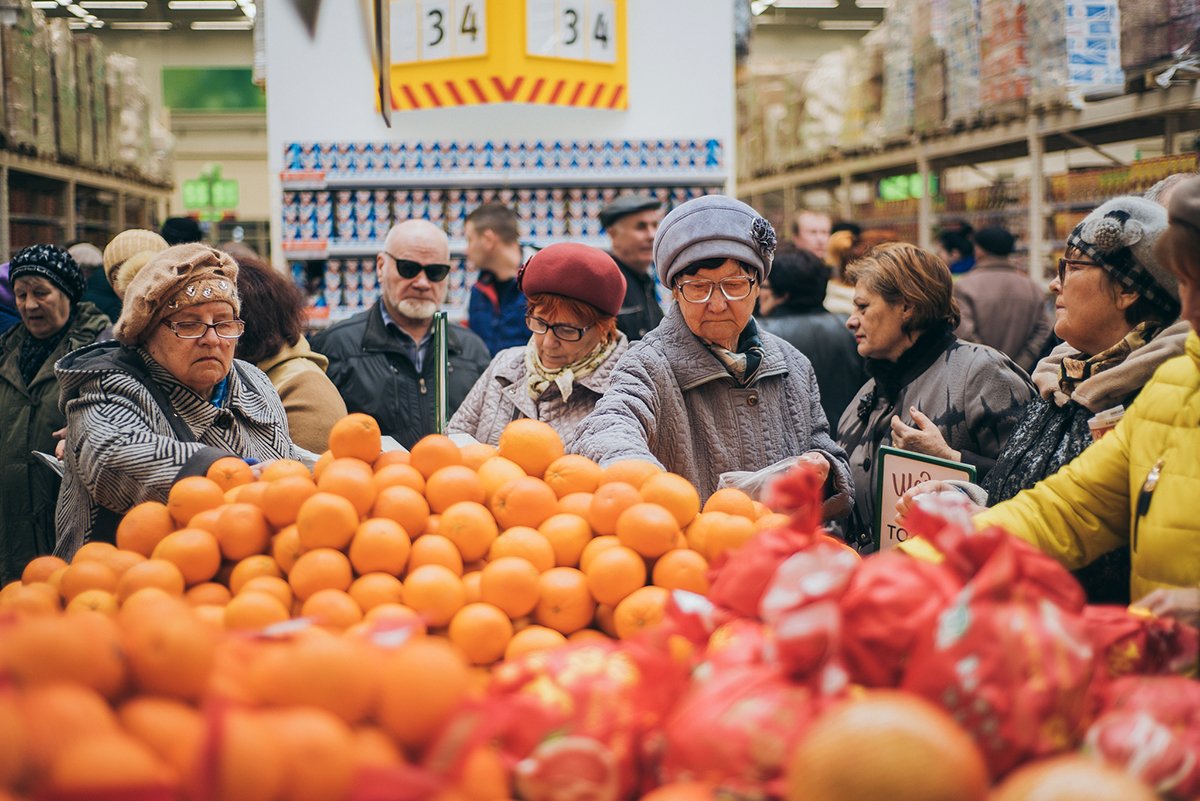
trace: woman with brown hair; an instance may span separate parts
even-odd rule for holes
[[[991,348],[958,339],[954,334],[960,315],[952,294],[952,277],[945,263],[929,252],[905,243],[882,244],[849,266],[847,277],[854,285],[854,310],[847,322],[871,376],[840,417],[837,439],[848,453],[855,486],[855,505],[845,538],[861,550],[872,551],[879,545],[875,504],[879,447],[887,445],[974,465],[981,478],[991,467],[1034,391],[1027,376],[1010,358]]]
[[[266,374],[282,400],[292,441],[300,447],[318,454],[327,449],[329,432],[335,422],[347,414],[346,406],[336,387],[325,374],[329,359],[313,351],[304,335],[304,299],[297,287],[283,275],[255,256],[247,248],[234,254],[239,267],[237,282],[245,330],[237,345],[236,358],[252,363]]]

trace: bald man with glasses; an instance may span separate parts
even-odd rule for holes
[[[382,430],[408,448],[435,429],[434,360],[432,354],[432,318],[446,298],[450,268],[449,240],[441,229],[425,220],[409,220],[392,227],[385,240],[383,249],[375,258],[381,297],[370,309],[332,326],[312,339],[312,348],[330,358],[328,376],[338,388],[349,411],[370,414],[378,421]],[[490,362],[489,350],[479,336],[459,326],[448,327],[448,409],[452,415]]]

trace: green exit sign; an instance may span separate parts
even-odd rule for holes
[[[238,180],[232,179],[210,180],[202,178],[183,181],[182,188],[183,204],[186,209],[203,211],[218,210],[232,210],[238,206],[240,197]]]

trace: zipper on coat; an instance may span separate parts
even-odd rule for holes
[[[1158,484],[1165,459],[1159,458],[1148,474],[1139,493],[1136,508],[1136,512],[1132,537],[1131,550],[1136,552],[1138,541],[1138,534],[1142,518],[1147,515],[1151,504],[1154,492]]]

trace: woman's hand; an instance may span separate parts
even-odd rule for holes
[[[1159,616],[1175,618],[1192,626],[1200,626],[1200,588],[1182,588],[1178,589],[1157,589],[1133,604],[1134,607],[1145,609]]]
[[[64,427],[53,432],[52,437],[57,441],[55,445],[54,452],[55,457],[61,461],[65,460],[66,446],[65,440],[67,433],[67,429],[64,425]]]
[[[910,407],[910,413],[917,427],[907,426],[897,414],[892,417],[891,423],[893,442],[899,448],[957,462],[961,460],[961,453],[950,448],[936,425],[926,416],[914,407]]]
[[[797,464],[806,464],[812,467],[819,475],[823,483],[828,481],[830,470],[830,466],[827,458],[822,453],[815,451],[809,451],[797,457]]]
[[[942,493],[953,493],[964,499],[968,499],[968,496],[951,483],[936,480],[932,480],[915,485],[905,492],[898,500],[895,508],[897,521],[902,520],[913,507],[917,498],[924,495]],[[968,509],[972,515],[985,511],[985,508],[970,501]]]

